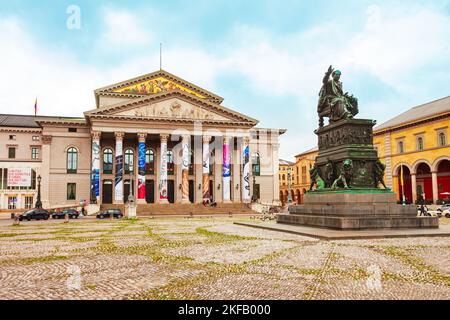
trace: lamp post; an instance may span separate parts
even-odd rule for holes
[[[289,206],[290,205],[292,201],[291,192],[291,167],[288,167],[287,171],[288,171],[287,175],[288,183],[288,196],[287,200]]]
[[[38,186],[37,198],[35,206],[37,209],[41,209],[42,208],[41,195],[41,179],[42,179],[40,175],[39,174],[37,178]]]

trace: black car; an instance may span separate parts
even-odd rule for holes
[[[60,212],[56,212],[52,214],[52,218],[55,219],[64,219],[66,214],[68,215],[70,219],[78,219],[79,215],[79,213],[77,210],[73,209],[68,209]]]
[[[18,216],[19,220],[21,221],[25,220],[29,221],[34,219],[35,220],[48,220],[50,216],[50,214],[47,210],[43,209],[34,209],[27,211]]]
[[[95,216],[99,219],[100,219],[110,218],[111,216],[112,215],[114,219],[115,218],[119,219],[123,217],[123,215],[120,209],[108,209],[108,210],[101,212]]]

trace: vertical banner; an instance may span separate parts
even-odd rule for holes
[[[145,200],[146,196],[145,175],[145,141],[140,141],[138,147],[138,200]]]
[[[229,138],[225,137],[224,139],[223,146],[223,200],[226,201],[230,201],[231,199],[230,192],[231,174],[231,170],[230,151]]]
[[[115,165],[116,169],[115,176],[115,197],[114,195],[115,202],[123,202],[123,149],[123,141],[120,139],[116,138],[116,150]]]
[[[187,137],[183,137],[182,142],[182,201],[184,202],[188,202],[189,200],[189,157],[190,159],[189,150],[189,138]]]
[[[205,137],[204,138],[203,142],[202,171],[202,187],[203,201],[207,203],[210,199],[210,192],[209,188],[210,182],[209,172],[210,162],[210,156],[209,139]]]
[[[245,141],[244,149],[243,154],[243,186],[242,193],[243,191],[242,197],[244,201],[244,202],[248,202],[251,198],[250,193],[250,163],[249,150],[249,146],[247,141]]]
[[[168,199],[168,194],[167,181],[168,177],[167,166],[167,141],[161,140],[161,144],[160,171],[160,201],[167,201]]]
[[[100,145],[98,140],[97,139],[93,139],[92,144],[92,161],[91,184],[91,202],[96,203],[98,204],[100,199]]]

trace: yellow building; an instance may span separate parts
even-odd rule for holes
[[[311,181],[310,180],[309,170],[314,165],[318,152],[318,148],[313,148],[302,153],[296,156],[296,161],[294,163],[284,160],[280,160],[279,173],[280,171],[280,199],[283,205],[287,204],[289,192],[293,203],[302,204],[304,195],[309,190]],[[291,171],[291,180],[290,187],[289,189],[288,176],[289,167]]]
[[[448,198],[450,193],[450,147],[448,139],[450,123],[450,96],[441,99],[417,106],[374,128],[374,145],[382,162],[386,164],[386,173],[385,178],[387,186],[392,188],[397,194],[400,202],[403,198],[403,194],[407,203],[413,203],[422,197],[429,203],[437,203]],[[401,182],[401,174],[403,170],[403,186]]]

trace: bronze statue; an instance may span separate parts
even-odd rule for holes
[[[325,188],[325,183],[321,177],[320,176],[317,168],[315,164],[309,171],[310,175],[311,184],[310,185],[310,189],[308,190],[312,191],[313,189],[313,187],[316,183],[316,190],[320,190],[324,188]]]
[[[324,177],[326,188],[330,188],[332,185],[334,177],[334,170],[333,163],[329,158],[328,161],[324,169]]]
[[[319,94],[319,100],[317,109],[319,116],[319,126],[323,128],[323,118],[328,117],[331,123],[343,119],[352,119],[359,112],[358,107],[358,102],[357,98],[343,91],[342,82],[340,82],[341,73],[339,70],[335,70],[330,66],[323,79],[323,84]]]
[[[384,181],[384,175],[386,166],[378,159],[375,163],[373,169],[374,175],[375,186],[377,189],[380,182],[386,190],[387,189],[386,185]]]
[[[344,188],[348,189],[353,172],[353,163],[351,159],[347,159],[343,161],[343,163],[340,176],[335,180],[331,188],[334,189],[338,189],[341,184]]]

